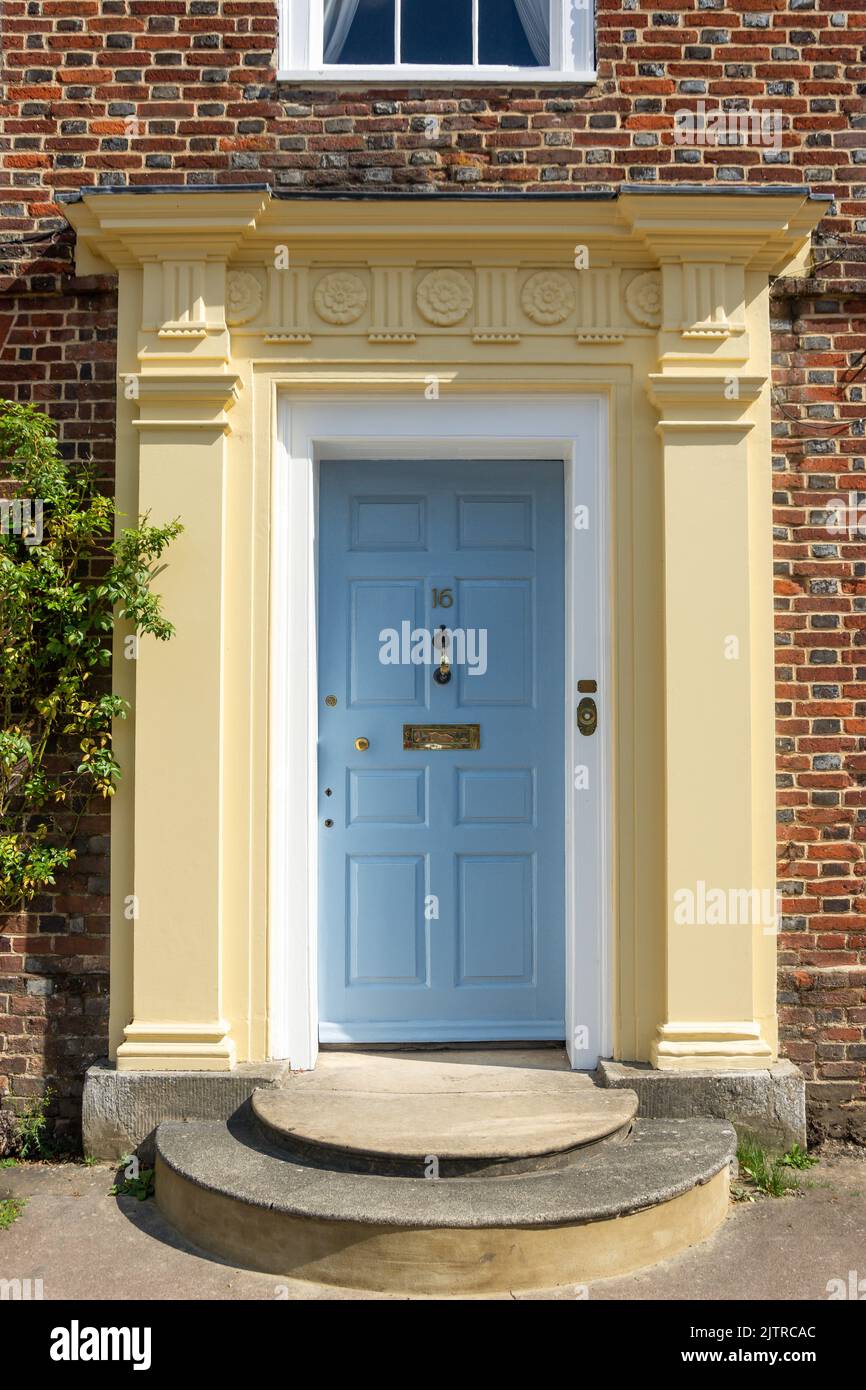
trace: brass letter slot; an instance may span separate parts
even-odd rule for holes
[[[421,749],[433,751],[443,751],[455,749],[466,750],[476,750],[480,748],[480,724],[442,724],[422,725],[403,724],[403,750]]]

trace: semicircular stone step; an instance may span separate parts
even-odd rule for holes
[[[216,1122],[165,1122],[156,1131],[156,1201],[163,1215],[192,1243],[230,1262],[267,1273],[336,1286],[402,1294],[468,1296],[546,1289],[624,1274],[665,1259],[710,1236],[724,1222],[729,1200],[729,1171],[737,1140],[733,1128],[722,1120],[637,1120],[631,1143],[598,1146],[576,1164],[511,1179],[480,1176],[443,1181],[346,1173],[297,1163],[263,1145],[253,1125]]]
[[[588,1075],[557,1067],[477,1064],[476,1054],[388,1054],[325,1053],[313,1072],[295,1074],[281,1088],[256,1091],[252,1100],[253,1113],[264,1137],[300,1161],[322,1164],[339,1171],[423,1178],[429,1171],[441,1178],[487,1174],[513,1174],[566,1165],[596,1143],[627,1139],[637,1112],[638,1098],[633,1091],[597,1088]]]

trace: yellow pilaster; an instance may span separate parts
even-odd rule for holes
[[[226,410],[233,402],[237,386],[230,374],[182,375],[167,379],[145,374],[140,379],[139,508],[156,525],[181,517],[186,529],[171,547],[171,562],[159,579],[166,614],[176,627],[177,639],[163,644],[142,639],[138,652],[135,772],[136,798],[134,870],[134,1015],[117,1054],[120,1069],[230,1069],[236,1050],[222,1008],[223,898],[223,678],[225,658],[224,602]]]
[[[749,454],[750,413],[761,407],[765,384],[753,377],[734,379],[740,399],[725,400],[726,377],[654,377],[650,394],[660,413],[664,507],[664,610],[666,899],[664,936],[666,1007],[650,1056],[655,1065],[666,1068],[766,1065],[773,1057],[775,1039],[761,1031],[768,1001],[760,996],[774,972],[760,972],[760,960],[775,957],[773,820],[754,817],[755,780],[773,776],[761,746],[765,731],[751,720],[753,704],[773,703],[771,649],[761,650],[752,628],[752,604],[757,582],[752,563],[753,505],[749,471],[757,470],[769,490],[769,461]],[[768,587],[762,597],[770,609],[773,597]]]

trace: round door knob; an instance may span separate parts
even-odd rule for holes
[[[355,739],[354,746],[357,751],[366,751],[369,747],[369,740],[365,737],[360,737]]]

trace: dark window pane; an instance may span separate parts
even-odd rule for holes
[[[550,8],[533,2],[519,6],[515,0],[479,0],[479,63],[487,65],[528,67],[549,65],[549,25],[546,21]]]
[[[472,65],[472,0],[402,0],[402,27],[401,60],[406,63],[447,64]]]
[[[392,64],[395,60],[394,34],[395,30],[395,0],[360,0],[351,23],[346,32],[345,15],[351,13],[353,6],[349,0],[347,12],[340,14],[341,6],[335,7],[331,29],[326,22],[325,41],[325,61],[330,63],[351,64]]]

